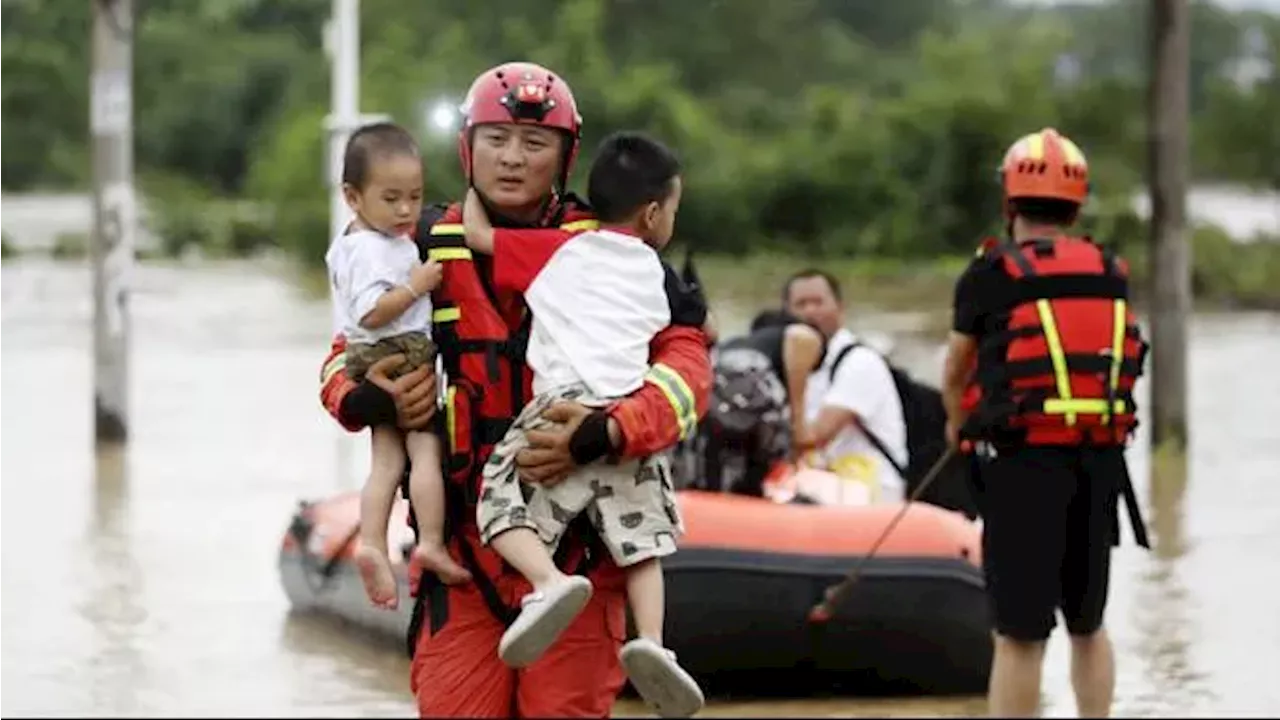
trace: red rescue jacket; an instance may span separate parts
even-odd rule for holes
[[[494,291],[492,257],[474,257],[463,241],[460,206],[455,204],[443,212],[424,210],[425,222],[416,236],[423,256],[443,263],[443,283],[433,294],[433,331],[448,377],[443,421],[451,552],[471,571],[492,610],[507,621],[514,614],[493,589],[497,578],[507,572],[498,554],[481,545],[475,522],[475,503],[481,480],[481,470],[492,450],[531,395],[532,376],[523,359],[531,321],[520,295]],[[650,356],[652,368],[643,387],[608,410],[624,436],[623,456],[637,458],[664,450],[685,436],[705,412],[712,378],[705,337],[700,327],[673,324],[654,337]],[[336,336],[322,370],[320,400],[328,412],[349,431],[361,430],[360,422],[343,415],[343,399],[359,385],[345,375],[344,338]],[[599,226],[584,204],[571,195],[546,224],[572,234]],[[597,587],[622,586],[624,576],[601,547],[587,573]],[[582,569],[588,545],[572,531],[561,542],[556,561],[567,570]],[[497,233],[521,233],[519,228],[498,229]]]

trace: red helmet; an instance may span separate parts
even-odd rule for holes
[[[477,77],[471,86],[461,108],[464,119],[459,138],[459,151],[464,173],[469,181],[471,176],[471,145],[474,126],[486,124],[511,123],[530,124],[559,130],[565,133],[568,139],[559,186],[564,187],[578,152],[582,122],[571,89],[563,79],[543,66],[526,62],[510,62],[486,70]]]
[[[1089,192],[1089,178],[1087,161],[1076,144],[1052,128],[1047,128],[1022,137],[1009,148],[1001,164],[1001,178],[1006,201],[1022,198],[1046,198],[1083,204]]]

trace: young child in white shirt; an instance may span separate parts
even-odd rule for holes
[[[705,702],[700,688],[663,645],[664,586],[660,558],[676,551],[676,539],[683,532],[666,453],[618,465],[591,464],[550,488],[521,485],[514,464],[516,454],[527,445],[526,430],[543,428],[542,412],[556,400],[570,400],[601,407],[640,388],[649,370],[650,341],[672,321],[664,268],[658,253],[670,241],[682,190],[679,161],[669,149],[641,134],[613,134],[601,144],[590,174],[588,196],[601,228],[575,235],[558,230],[534,231],[496,238],[476,191],[470,191],[462,216],[467,243],[474,251],[494,254],[495,284],[522,293],[533,316],[527,353],[535,398],[526,405],[485,465],[476,519],[482,538],[534,586],[522,600],[520,614],[501,638],[499,653],[508,666],[523,667],[535,661],[570,624],[592,595],[591,581],[581,575],[565,575],[552,561],[552,553],[571,519],[586,511],[614,560],[627,574],[627,592],[639,636],[622,647],[621,660],[639,694],[664,717],[693,715]]]
[[[342,234],[334,238],[326,255],[337,329],[346,337],[345,369],[349,376],[360,381],[374,361],[399,353],[407,358],[396,375],[435,361],[436,348],[431,339],[432,308],[429,294],[441,281],[442,271],[437,262],[422,263],[412,235],[422,209],[423,175],[418,145],[407,131],[389,122],[360,127],[349,139],[344,155],[343,194],[355,217]],[[390,564],[387,538],[390,515],[405,466],[407,448],[410,467],[409,490],[418,526],[418,541],[414,551],[424,567],[453,582],[470,576],[449,557],[442,540],[444,495],[439,438],[431,431],[413,431],[403,434],[394,426],[372,427],[372,469],[361,493],[359,546],[354,557],[367,595],[374,605],[391,609],[398,605],[398,587]]]

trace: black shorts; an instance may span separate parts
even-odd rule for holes
[[[976,460],[982,497],[984,574],[998,634],[1018,641],[1046,640],[1056,624],[1055,613],[1060,609],[1069,633],[1082,636],[1100,629],[1108,596],[1111,550],[1118,542],[1118,498],[1128,473],[1122,448],[1077,448],[1025,447],[1001,450],[995,457]]]

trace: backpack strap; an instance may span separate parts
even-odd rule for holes
[[[840,350],[835,357],[828,371],[828,382],[833,383],[835,378],[836,372],[851,352],[863,345],[859,341],[855,341]]]
[[[859,421],[859,428],[873,446],[894,469],[904,481],[908,481],[907,469],[901,465],[893,458],[886,445],[878,436]],[[829,370],[829,383],[833,383],[837,371],[847,357],[860,346],[875,353],[874,349],[856,340],[840,350],[835,357]],[[895,381],[894,393],[898,392]],[[892,378],[892,368],[890,368],[891,380]],[[887,364],[887,360],[881,357]]]

